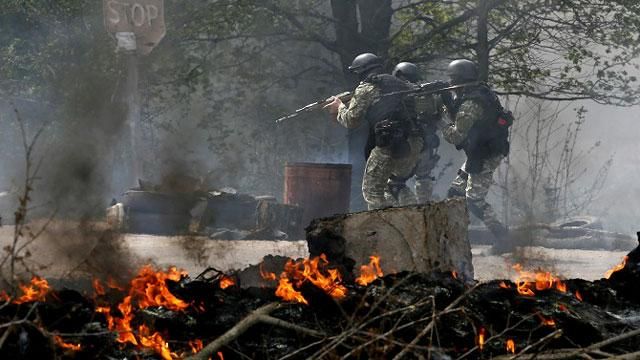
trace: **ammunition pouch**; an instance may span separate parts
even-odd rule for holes
[[[408,125],[406,121],[400,121],[384,120],[377,123],[374,128],[375,138],[375,143],[377,147],[388,148],[390,149],[393,158],[402,158],[408,156],[410,152],[410,146],[407,140],[409,135]]]

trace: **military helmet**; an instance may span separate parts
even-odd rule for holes
[[[478,81],[479,76],[478,71],[477,65],[473,62],[469,60],[463,59],[459,59],[453,61],[449,64],[447,69],[447,73],[450,78],[453,85],[462,84],[462,83]]]
[[[397,77],[402,78],[410,82],[415,83],[419,81],[420,77],[418,68],[415,64],[408,62],[399,62],[392,71],[392,75]]]
[[[358,74],[362,74],[373,69],[377,68],[382,67],[382,59],[376,55],[372,53],[364,53],[355,57],[351,65],[347,68],[352,72]]]

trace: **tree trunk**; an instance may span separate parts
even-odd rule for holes
[[[477,47],[476,51],[477,53],[479,76],[480,81],[488,82],[489,66],[489,53],[490,51],[488,41],[488,20],[489,8],[488,0],[478,0],[477,41]]]
[[[346,83],[351,87],[355,87],[359,80],[346,69],[351,63],[354,57],[361,53],[372,52],[385,58],[388,54],[388,40],[393,12],[390,0],[332,0],[331,5],[333,16],[336,20],[335,26],[336,44],[343,69]],[[369,132],[365,125],[355,129],[351,129],[348,134],[349,140],[348,158],[352,166],[351,210],[355,211],[367,209],[362,194],[361,185],[365,167],[364,149]]]

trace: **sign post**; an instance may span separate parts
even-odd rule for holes
[[[123,99],[127,105],[127,123],[130,130],[130,154],[131,166],[130,175],[131,181],[134,186],[142,174],[142,165],[137,144],[137,136],[140,119],[140,101],[138,85],[139,81],[138,64],[138,57],[146,55],[161,41],[166,32],[164,20],[164,5],[163,0],[103,0],[103,6],[105,26],[108,32],[114,34],[118,42],[117,50],[125,53],[127,58],[127,73],[126,88],[123,95]]]

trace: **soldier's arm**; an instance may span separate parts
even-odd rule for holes
[[[338,107],[337,121],[343,126],[347,128],[354,128],[358,127],[364,118],[368,108],[378,94],[378,90],[371,84],[365,83],[361,83],[355,90],[352,98],[348,105],[342,104]]]
[[[466,100],[461,106],[456,116],[454,124],[442,130],[445,140],[455,145],[461,145],[466,139],[471,128],[475,122],[481,120],[483,108],[477,101],[471,100]]]

